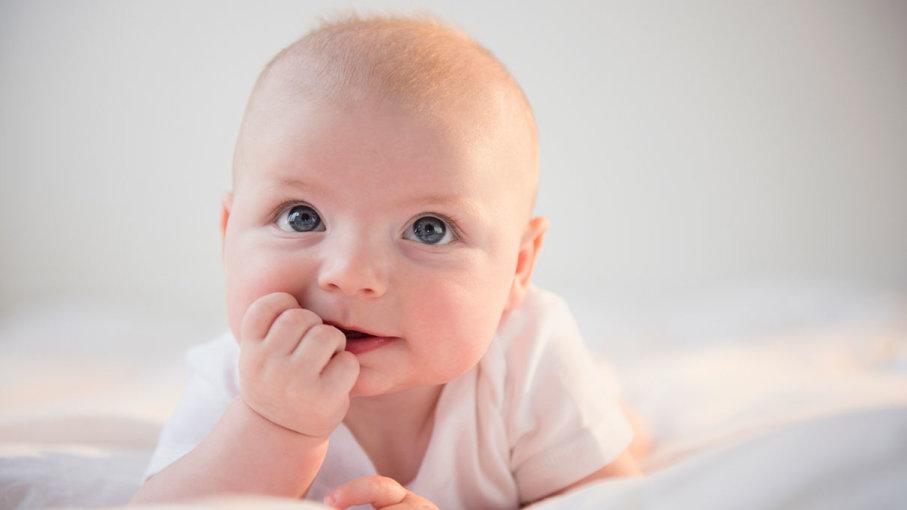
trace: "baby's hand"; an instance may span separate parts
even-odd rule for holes
[[[345,351],[346,336],[335,327],[323,324],[321,318],[311,311],[301,308],[294,297],[286,293],[272,293],[259,298],[250,305],[242,320],[239,343],[241,351],[239,363],[240,393],[247,405],[267,419],[284,427],[309,436],[327,437],[343,419],[349,407],[349,393],[358,378],[359,365],[355,355]]]
[[[324,503],[338,509],[345,509],[351,506],[366,504],[371,504],[375,509],[392,508],[396,510],[414,509],[429,510],[438,510],[436,505],[424,497],[419,496],[403,487],[392,478],[375,475],[373,476],[362,477],[346,483],[334,489],[329,495],[324,498]]]

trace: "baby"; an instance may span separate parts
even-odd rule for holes
[[[233,189],[224,196],[222,229],[229,332],[186,355],[192,371],[184,396],[166,426],[134,502],[173,500],[217,493],[240,492],[311,498],[339,508],[371,503],[375,508],[516,508],[605,477],[640,474],[629,448],[635,431],[582,342],[574,320],[562,299],[529,283],[548,223],[532,215],[539,167],[535,121],[525,95],[500,62],[469,37],[432,19],[356,15],[323,25],[280,52],[262,71],[249,100],[235,150]]]

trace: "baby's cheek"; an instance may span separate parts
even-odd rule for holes
[[[278,260],[271,256],[245,254],[245,256],[237,256],[229,263],[225,259],[225,274],[228,322],[234,335],[238,341],[243,319],[250,305],[263,296],[277,292],[286,292],[295,296],[299,295],[295,283],[293,264]]]
[[[417,319],[424,333],[423,338],[428,339],[422,347],[436,364],[436,372],[442,372],[449,376],[456,376],[472,367],[485,352],[496,330],[500,315],[499,306],[493,296],[485,293],[481,290],[459,285],[436,290],[426,299],[422,301],[421,313],[417,313]]]
[[[235,338],[239,341],[242,322],[247,311],[252,303],[262,296],[268,294],[267,286],[261,284],[261,281],[253,278],[248,278],[237,275],[229,275],[226,292],[227,298],[227,307],[228,321],[232,332]]]

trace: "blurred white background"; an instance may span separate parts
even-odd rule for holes
[[[406,1],[347,2],[325,1],[3,1],[0,6],[0,312],[9,319],[37,307],[79,302],[101,315],[120,306],[198,325],[194,331],[169,331],[182,343],[201,343],[226,328],[219,232],[219,199],[228,188],[232,151],[246,99],[261,67],[273,54],[317,24],[318,17],[354,8],[361,12],[432,13],[472,34],[509,68],[531,100],[540,126],[542,180],[537,209],[553,223],[536,272],[536,282],[568,297],[585,296],[577,311],[581,320],[606,312],[615,324],[654,320],[652,310],[739,285],[775,289],[761,295],[773,303],[789,289],[843,289],[904,290],[907,281],[907,1],[684,2]],[[720,294],[725,314],[745,314],[753,295],[736,303]],[[810,312],[808,296],[790,305],[793,315]]]

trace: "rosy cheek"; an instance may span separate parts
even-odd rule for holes
[[[265,255],[260,252],[254,256],[250,253],[234,253],[232,259],[226,262],[226,281],[228,322],[234,335],[238,335],[245,314],[251,304],[262,296],[276,292],[287,292],[298,296],[297,280],[298,272],[293,271],[294,264],[271,254]]]
[[[431,285],[426,285],[412,291],[408,296],[412,303],[419,303],[408,310],[409,317],[423,339],[426,345],[421,345],[421,349],[441,351],[447,351],[446,359],[459,358],[463,355],[470,358],[473,353],[484,349],[482,338],[493,335],[493,327],[489,333],[490,311],[487,296],[483,295],[481,288],[473,288],[463,283],[464,279],[447,281],[437,281]],[[463,341],[470,338],[469,342]]]

